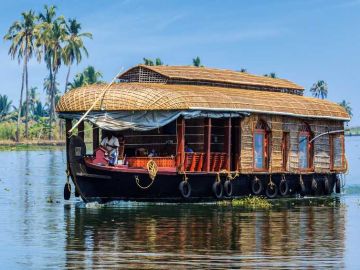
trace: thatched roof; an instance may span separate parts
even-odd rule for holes
[[[156,66],[138,65],[122,73],[118,78],[126,80],[130,77],[132,78],[131,82],[164,82],[168,83],[175,82],[194,82],[192,83],[207,82],[247,86],[260,87],[266,87],[297,90],[301,92],[305,89],[304,88],[294,83],[284,79],[273,78],[262,76],[253,75],[245,72],[204,67],[184,66]],[[161,80],[158,75],[153,78],[156,80],[149,80],[149,71],[155,72],[159,75],[163,76],[164,80]],[[134,81],[134,74],[136,74],[139,78]]]
[[[209,110],[247,112],[255,112],[269,114],[286,115],[300,117],[323,118],[345,120],[349,120],[349,116],[343,108],[337,104],[324,100],[285,93],[262,91],[257,91],[231,88],[191,85],[183,85],[152,83],[119,83],[111,86],[104,96],[102,105],[104,110],[109,111],[170,110]],[[57,106],[57,112],[83,112],[89,109],[90,107],[103,90],[106,85],[91,85],[68,91],[60,100]],[[100,102],[95,106],[94,111],[101,111],[100,106]]]

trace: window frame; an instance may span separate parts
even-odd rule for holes
[[[329,136],[330,144],[330,170],[333,171],[337,171],[342,170],[344,169],[345,161],[345,141],[344,134],[332,134]],[[338,138],[340,139],[340,143],[342,147],[341,156],[341,165],[339,166],[335,166],[334,161],[335,161],[334,150],[334,141],[337,137]]]
[[[255,129],[253,135],[253,170],[256,171],[260,172],[264,172],[268,171],[269,168],[268,161],[269,152],[268,147],[269,149],[268,140],[268,132],[264,129]],[[255,154],[255,148],[256,134],[262,134],[263,136],[263,150],[262,154],[263,158],[263,166],[262,168],[258,168],[256,165]]]
[[[301,131],[299,132],[298,141],[298,170],[306,172],[313,171],[313,164],[312,159],[313,161],[312,154],[313,142],[310,143],[311,137],[311,132],[307,131]],[[300,165],[300,138],[305,136],[308,140],[306,151],[307,155],[307,164],[308,164],[307,168],[301,168]]]

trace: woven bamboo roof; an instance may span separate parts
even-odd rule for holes
[[[349,120],[349,116],[345,110],[337,104],[329,101],[285,93],[264,91],[258,91],[232,88],[192,85],[183,85],[152,83],[118,83],[112,85],[106,93],[102,101],[102,109],[108,111],[171,110],[194,110],[252,112],[303,117]],[[91,85],[72,90],[62,96],[57,106],[57,112],[83,112],[88,110],[106,86],[107,85]],[[98,102],[93,110],[100,111],[100,102]]]
[[[219,69],[205,67],[183,66],[156,66],[138,65],[122,73],[118,78],[120,79],[126,76],[130,72],[140,67],[161,74],[169,80],[175,80],[198,82],[204,81],[209,82],[231,84],[236,84],[252,86],[280,88],[287,89],[293,89],[303,91],[304,88],[288,80],[255,75],[250,74],[246,72],[235,71],[231,70]]]

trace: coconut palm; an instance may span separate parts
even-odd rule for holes
[[[62,45],[66,38],[67,34],[65,26],[65,19],[61,16],[56,19],[56,7],[52,6],[48,7],[46,4],[44,8],[44,13],[39,13],[39,18],[41,22],[41,28],[40,43],[43,48],[44,58],[46,64],[49,71],[50,88],[48,89],[49,95],[49,124],[50,126],[49,139],[52,139],[52,125],[55,115],[56,77],[63,60],[63,49]]]
[[[88,66],[83,72],[84,80],[86,85],[101,83],[103,82],[99,79],[102,78],[102,73],[98,71],[97,72],[93,66]]]
[[[144,65],[152,66],[156,65],[154,66],[159,66],[164,65],[164,64],[160,58],[156,58],[154,62],[152,59],[148,58],[143,58]]]
[[[344,108],[346,110],[350,117],[352,117],[353,116],[352,109],[350,105],[350,103],[345,100],[341,101],[343,102],[337,103]]]
[[[68,84],[70,72],[72,64],[76,61],[77,65],[81,62],[83,54],[88,57],[88,52],[83,42],[83,38],[92,38],[92,34],[87,32],[83,33],[80,33],[81,28],[81,24],[76,21],[76,19],[69,19],[65,26],[67,35],[65,40],[66,44],[63,51],[63,56],[64,64],[68,66],[68,71],[66,76],[65,89],[66,93]]]
[[[0,120],[1,120],[9,114],[11,109],[11,104],[12,102],[8,99],[7,95],[1,95],[0,93]]]
[[[198,67],[203,67],[202,63],[201,65],[201,60],[199,56],[198,56],[192,60],[193,62],[193,66]]]
[[[85,68],[83,72],[76,74],[75,78],[74,78],[73,82],[68,84],[70,90],[76,88],[87,85],[94,84],[102,83],[103,82],[99,79],[102,78],[102,73],[98,71],[97,72],[93,66],[87,66],[89,67]]]
[[[19,63],[23,60],[23,67],[21,88],[20,95],[18,115],[17,123],[16,140],[19,141],[20,139],[20,135],[21,107],[23,103],[23,97],[24,83],[25,87],[26,100],[25,104],[26,108],[25,117],[25,137],[28,138],[28,120],[29,104],[28,81],[28,63],[31,58],[37,49],[35,43],[36,38],[38,30],[36,23],[37,17],[31,9],[30,11],[21,13],[21,20],[14,22],[10,27],[7,34],[4,36],[4,40],[10,41],[12,42],[8,52],[12,59],[18,58]]]
[[[273,78],[277,78],[277,76],[275,72],[272,72],[268,74],[264,74],[265,77]]]
[[[73,82],[69,83],[68,84],[68,89],[70,90],[86,85],[85,78],[83,74],[81,73],[77,73],[79,74],[76,74],[74,79]]]
[[[310,89],[310,91],[314,97],[323,99],[327,98],[328,91],[328,87],[327,83],[323,80],[320,80],[313,84],[313,85]]]

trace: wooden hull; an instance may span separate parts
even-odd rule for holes
[[[254,180],[255,175],[242,175],[231,181],[232,185],[232,196],[227,196],[224,189],[220,197],[215,195],[213,185],[217,178],[216,174],[187,174],[188,182],[191,187],[191,195],[185,199],[180,190],[179,185],[184,179],[184,175],[176,174],[158,174],[153,182],[152,182],[147,173],[141,173],[110,171],[99,170],[94,168],[87,168],[87,173],[79,173],[74,180],[78,192],[85,202],[91,202],[96,201],[102,203],[117,200],[150,201],[163,202],[192,202],[211,201],[235,198],[248,195],[253,194],[252,183]],[[299,175],[290,174],[285,176],[289,189],[285,196],[296,196],[296,194],[307,195],[326,195],[332,193],[337,179],[335,174],[318,174],[302,175],[304,185],[300,184]],[[256,175],[263,185],[263,189],[258,195],[266,195],[266,188],[269,182],[269,175]],[[283,175],[273,174],[271,179],[278,189]],[[226,175],[221,175],[221,184],[223,187],[226,180]],[[327,179],[327,187],[325,187],[325,179]],[[314,189],[314,181],[316,181],[316,189]],[[274,197],[281,197],[280,193]]]

